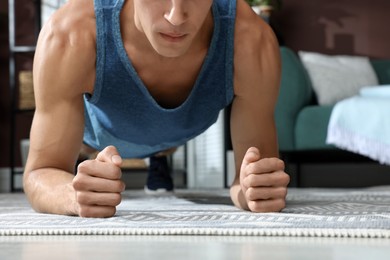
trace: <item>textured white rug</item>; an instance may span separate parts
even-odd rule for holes
[[[106,219],[92,219],[35,213],[29,206],[23,194],[0,194],[0,235],[175,235],[240,235],[263,236],[294,236],[317,237],[361,237],[390,238],[390,187],[376,187],[361,189],[289,189],[287,207],[280,213],[252,213],[239,210],[232,205],[227,190],[202,191],[188,190],[178,190],[174,196],[162,197],[153,197],[145,195],[142,191],[125,191],[123,201],[119,206],[116,216]]]

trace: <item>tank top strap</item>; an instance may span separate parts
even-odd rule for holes
[[[236,0],[216,0],[215,2],[218,6],[218,14],[220,18],[236,19],[235,18],[236,14]]]
[[[123,4],[124,0],[94,0],[94,2],[95,10],[100,9],[104,9],[111,8],[116,6],[121,5]]]

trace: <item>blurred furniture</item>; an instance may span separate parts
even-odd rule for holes
[[[301,163],[328,162],[355,162],[372,161],[365,157],[338,149],[331,145],[326,144],[327,129],[333,105],[319,105],[312,87],[312,83],[306,69],[297,54],[287,47],[281,47],[282,71],[282,77],[279,97],[276,108],[275,115],[278,136],[279,146],[281,156],[287,163],[291,162],[297,164],[297,173],[299,176],[299,167]],[[390,84],[390,60],[370,60],[380,84]]]

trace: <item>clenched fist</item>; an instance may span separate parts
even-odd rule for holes
[[[121,168],[122,160],[117,150],[114,146],[108,146],[98,154],[96,159],[92,160],[87,160],[79,164],[77,171],[77,175],[74,177],[72,185],[76,193],[77,211],[79,216],[84,217],[112,217],[116,212],[116,206],[120,204],[121,200],[121,194],[125,189],[125,184],[121,180]]]
[[[289,175],[284,172],[284,162],[277,158],[261,158],[260,152],[257,148],[251,147],[247,151],[243,159],[240,172],[240,180],[241,188],[250,211],[257,212],[277,212],[281,210],[285,207],[285,200],[287,193],[287,186],[290,180]]]

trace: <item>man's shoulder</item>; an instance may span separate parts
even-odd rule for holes
[[[256,53],[260,53],[270,45],[276,45],[276,39],[273,31],[269,25],[261,18],[246,4],[244,0],[237,0],[237,11],[235,29],[235,50],[244,55],[252,55]]]
[[[96,27],[93,3],[93,0],[82,1],[78,0],[69,0],[66,4],[56,11],[48,20],[44,25],[41,34],[43,34],[45,40],[54,40],[62,45],[66,45],[68,44],[82,48],[85,47],[90,47],[90,45],[95,43]]]
[[[242,0],[237,0],[237,12],[235,28],[234,55],[235,95],[244,95],[251,98],[259,98],[252,93],[264,93],[258,89],[262,88],[267,88],[274,85],[276,90],[276,84],[280,69],[280,58],[278,42],[274,33],[270,26],[261,18],[255,14],[247,4]],[[254,88],[258,90],[253,92]]]
[[[53,14],[44,25],[40,33],[34,59],[34,73],[44,72],[48,76],[38,83],[36,88],[43,89],[46,91],[50,88],[58,93],[66,94],[86,92],[91,90],[93,85],[96,54],[96,34],[94,13],[92,4],[92,11],[86,6],[80,5],[81,0],[71,0]],[[69,91],[69,86],[74,87],[74,91]],[[93,1],[91,0],[86,0],[86,2]],[[52,88],[53,84],[57,87]]]

